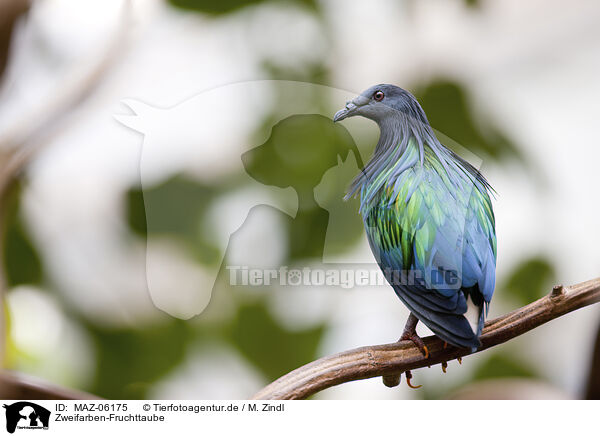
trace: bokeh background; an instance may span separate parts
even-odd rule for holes
[[[571,284],[594,278],[600,273],[599,143],[596,123],[600,115],[600,4],[594,1],[561,2],[557,0],[373,1],[114,0],[3,2],[0,23],[2,87],[0,91],[0,157],[26,156],[28,165],[6,184],[2,200],[2,366],[107,398],[245,399],[275,378],[318,357],[362,345],[393,342],[400,334],[408,313],[389,288],[248,288],[228,286],[226,259],[246,259],[261,255],[273,264],[305,265],[322,261],[322,234],[316,235],[330,216],[347,217],[347,227],[327,235],[328,254],[335,259],[363,259],[369,255],[354,202],[340,203],[352,172],[324,173],[356,155],[328,147],[318,118],[290,127],[286,137],[297,152],[304,142],[311,154],[302,164],[273,153],[254,153],[240,165],[230,165],[233,156],[263,143],[294,102],[274,85],[260,110],[249,112],[230,128],[246,138],[237,150],[211,150],[211,168],[194,167],[166,147],[161,160],[145,169],[141,164],[145,137],[114,119],[132,113],[121,101],[140,101],[154,108],[171,108],[207,91],[240,82],[263,80],[299,81],[314,84],[296,97],[330,115],[346,101],[331,96],[356,93],[376,83],[394,83],[415,93],[435,129],[481,160],[481,168],[498,193],[495,205],[498,240],[498,283],[490,313],[492,318],[540,298],[556,283]],[[413,372],[422,389],[385,388],[379,379],[349,383],[318,394],[321,399],[554,398],[599,398],[600,347],[595,348],[600,324],[599,307],[588,307],[556,320],[506,344],[450,364],[447,375],[438,366]],[[297,214],[292,218],[270,207],[256,208],[237,236],[253,250],[221,247],[210,236],[220,231],[215,215],[240,202],[249,176],[278,187],[283,173],[296,198]],[[156,254],[153,267],[169,275],[161,295],[168,306],[170,292],[181,317],[157,307],[149,292],[146,265],[148,247]],[[366,120],[347,121],[361,158],[366,161],[377,140],[377,128]],[[194,317],[184,311],[179,295],[199,290],[213,292],[204,311]],[[3,161],[3,175],[10,174],[10,158]],[[148,197],[157,205],[149,220]],[[210,271],[219,271],[215,288]]]

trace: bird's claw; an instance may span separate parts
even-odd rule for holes
[[[423,386],[421,385],[413,386],[410,381],[412,378],[412,374],[410,370],[409,370],[405,372],[406,381],[408,386],[413,389],[417,389]]]
[[[443,372],[446,373],[447,371],[448,363],[445,361],[441,363],[441,367]]]
[[[408,340],[412,342],[421,352],[424,355],[425,359],[428,359],[430,354],[428,349],[421,338],[415,333],[414,334],[406,333],[406,332],[400,337],[399,341]]]
[[[457,359],[458,363],[462,365],[462,357],[458,357]]]

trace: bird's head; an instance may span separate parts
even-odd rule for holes
[[[354,99],[347,102],[345,108],[337,112],[334,116],[333,121],[335,122],[340,121],[346,118],[359,115],[375,121],[380,125],[387,120],[401,118],[408,118],[409,121],[416,121],[427,124],[428,122],[424,112],[414,96],[407,91],[394,85],[386,84],[381,84],[370,87]]]

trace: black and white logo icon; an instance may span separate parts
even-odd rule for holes
[[[22,401],[7,405],[2,405],[6,410],[6,428],[9,433],[14,433],[16,429],[48,429],[51,412],[43,407],[31,402]]]

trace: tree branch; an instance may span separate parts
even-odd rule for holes
[[[426,359],[410,340],[389,344],[363,347],[322,358],[301,367],[279,378],[256,394],[252,399],[263,400],[303,399],[327,388],[350,381],[382,376],[388,376],[452,360],[470,354],[470,350],[448,346],[445,350],[441,340],[433,335],[423,339],[430,352],[430,358]],[[477,352],[505,342],[563,315],[589,305],[600,302],[600,277],[586,282],[567,287],[555,286],[550,294],[526,306],[498,318],[487,322],[480,338],[482,346]]]
[[[50,384],[37,378],[22,375],[18,373],[9,371],[0,371],[0,398],[4,399],[23,400],[81,400],[97,399],[99,398],[87,393],[68,389]]]

